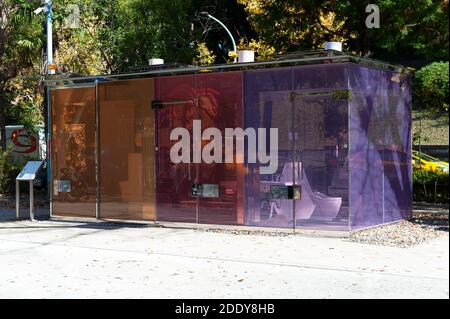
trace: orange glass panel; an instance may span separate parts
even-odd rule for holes
[[[87,217],[95,217],[96,195],[95,160],[95,88],[62,89],[51,91],[52,119],[52,138],[51,142],[52,176],[51,187],[53,214]]]
[[[100,168],[100,218],[136,220],[155,220],[154,156],[154,128],[151,104],[153,97],[153,79],[138,79],[138,80],[120,81],[99,84],[98,90],[99,98],[99,140],[100,150],[99,154]]]

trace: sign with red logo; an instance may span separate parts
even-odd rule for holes
[[[36,137],[29,134],[29,129],[17,129],[12,132],[10,139],[14,147],[13,151],[20,154],[31,154],[36,152],[38,148],[38,141]]]
[[[34,159],[39,159],[40,148],[39,141],[39,133],[31,133],[30,130],[19,126],[7,126],[7,140],[8,146],[10,146],[12,150],[12,154],[14,162],[19,162],[26,161]]]

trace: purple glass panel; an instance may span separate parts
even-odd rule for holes
[[[402,204],[402,215],[403,219],[411,219],[413,215],[413,209],[412,205],[413,201],[413,191],[412,184],[413,186],[412,171],[412,94],[411,75],[407,75],[402,82],[401,89],[401,96],[404,112],[402,118],[403,118],[402,143],[404,151],[406,151],[406,157],[403,163],[402,169],[407,170],[407,174],[404,180],[404,187],[409,190],[403,194],[404,198],[402,200],[404,207]]]
[[[350,117],[349,121],[350,143],[350,207],[351,229],[356,229],[376,225],[383,223],[383,162],[384,134],[383,119],[382,72],[380,71],[350,64],[349,71],[349,82],[352,98],[349,108]]]
[[[294,86],[295,90],[301,90],[301,92],[327,92],[340,89],[344,90],[348,88],[347,62],[342,64],[323,64],[311,66],[298,67],[294,68]]]
[[[292,73],[290,68],[253,71],[245,73],[245,104],[244,113],[246,129],[254,129],[257,133],[259,128],[265,129],[267,140],[258,140],[258,148],[264,145],[268,150],[269,128],[278,128],[278,151],[276,155],[277,169],[274,174],[261,174],[261,163],[251,163],[246,158],[245,219],[245,225],[293,228],[293,201],[277,194],[275,190],[292,185],[293,177],[289,172],[289,163],[292,169],[292,144],[289,135],[292,122],[292,105],[289,99],[292,91]]]
[[[351,225],[352,229],[365,228],[411,217],[412,192],[411,175],[411,103],[410,80],[409,76],[391,72],[371,69],[366,67],[351,65],[349,75],[349,80],[353,95],[350,108],[350,181]]]
[[[216,147],[222,150],[216,149],[209,154],[214,155],[218,152],[222,152],[222,160],[217,163],[206,163],[204,158],[199,166],[199,183],[205,187],[217,188],[219,193],[210,197],[199,197],[198,202],[198,222],[209,224],[243,224],[244,220],[243,211],[243,163],[236,160],[232,163],[224,163],[225,153],[225,128],[243,128],[242,95],[242,72],[230,72],[230,73],[197,75],[198,88],[197,92],[198,96],[199,117],[202,127],[202,132],[210,127],[220,130],[221,140],[213,142],[214,138],[202,140],[202,150],[208,143],[215,143]],[[236,144],[231,152],[236,153]],[[241,142],[237,141],[233,144]]]
[[[301,187],[301,200],[295,200],[295,208],[296,228],[307,228],[329,230],[349,230],[348,207],[348,181],[349,177],[348,166],[348,111],[349,93],[347,89],[347,64],[322,65],[294,68],[293,74],[295,94],[293,95],[294,105],[294,122],[293,129],[295,162],[298,163],[298,171],[295,177],[296,181]]]
[[[192,185],[197,183],[197,175],[198,165],[190,163],[172,163],[170,156],[170,150],[177,141],[170,140],[171,131],[176,128],[187,128],[191,138],[193,129],[193,120],[198,117],[196,103],[196,87],[195,76],[176,76],[155,79],[155,88],[154,95],[156,139],[155,146],[155,158],[156,202],[157,220],[183,222],[196,222],[197,218],[196,213],[197,199],[192,196]]]
[[[383,73],[383,99],[385,139],[385,145],[383,154],[384,174],[384,222],[386,223],[412,217],[411,155],[411,103],[410,80],[409,75],[385,71]]]

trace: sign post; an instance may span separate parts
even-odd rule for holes
[[[28,181],[30,190],[30,220],[34,222],[34,199],[33,182],[37,174],[42,167],[43,163],[42,161],[29,161],[25,166],[21,172],[16,179],[16,218],[19,219],[20,215],[20,185],[19,185],[21,181]]]

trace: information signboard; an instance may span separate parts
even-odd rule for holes
[[[41,161],[29,161],[25,166],[16,179],[20,181],[28,181],[33,180],[37,177],[36,176],[43,164],[43,162]]]

